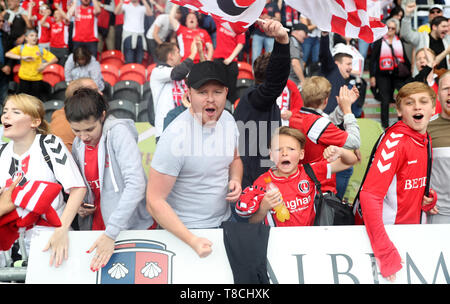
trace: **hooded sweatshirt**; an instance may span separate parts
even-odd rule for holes
[[[137,144],[138,134],[133,121],[129,119],[117,119],[110,115],[106,119],[103,126],[102,135],[98,145],[98,157],[100,192],[101,196],[100,202],[101,212],[106,228],[105,233],[114,240],[122,230],[146,230],[155,223],[146,209],[146,177],[141,161],[141,155]],[[77,136],[73,143],[72,152],[87,185],[84,168],[85,154],[85,145]],[[85,230],[91,229],[92,223],[92,215],[84,218],[79,218],[80,229]],[[94,203],[94,194],[88,186],[88,192],[85,198],[85,202]]]
[[[422,202],[426,185],[427,173],[427,146],[428,142],[427,134],[421,134],[415,131],[401,121],[388,129],[381,140],[361,189],[359,198],[364,221],[374,254],[380,260],[380,270],[384,278],[401,270],[401,258],[396,248],[387,235],[384,224],[419,224],[421,220]]]

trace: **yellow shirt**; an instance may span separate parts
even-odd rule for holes
[[[11,53],[24,57],[31,56],[35,60],[28,62],[21,60],[18,74],[19,78],[24,80],[31,81],[38,81],[43,79],[43,74],[38,72],[38,69],[41,65],[44,60],[48,62],[52,60],[56,56],[42,47],[42,55],[38,45],[32,46],[25,44],[21,52],[22,45],[19,45],[10,50]]]
[[[423,32],[430,33],[431,31],[430,25],[428,24],[423,24],[425,25],[421,25],[418,29],[418,32]]]

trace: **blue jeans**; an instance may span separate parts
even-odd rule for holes
[[[345,192],[351,176],[352,176],[353,172],[353,167],[350,168],[340,172],[336,173],[336,186],[337,192],[336,196],[340,198],[342,200],[344,196]]]
[[[303,49],[303,60],[306,64],[307,63],[311,55],[311,63],[314,63],[319,61],[319,56],[320,42],[319,37],[307,37],[304,41],[302,45]]]
[[[274,42],[274,38],[270,37],[263,36],[255,34],[251,37],[253,37],[252,42],[252,64],[261,53],[263,48],[265,49],[265,52],[271,52],[273,48]]]
[[[361,39],[359,39],[358,42],[358,49],[362,56],[365,58],[367,57],[367,55],[370,44],[365,41]]]
[[[125,60],[125,63],[142,63],[144,54],[143,45],[143,41],[142,37],[139,36],[137,39],[136,47],[134,50],[132,47],[132,37],[130,36],[125,39],[123,43],[123,48]]]

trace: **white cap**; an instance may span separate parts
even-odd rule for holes
[[[346,45],[343,43],[339,43],[334,46],[334,47],[331,51],[331,53],[333,57],[337,54],[340,53],[344,53],[352,56],[353,58],[353,52],[350,46]]]
[[[442,12],[443,10],[443,6],[438,4],[435,4],[431,6],[429,10],[430,11],[435,8],[437,8],[441,10]]]

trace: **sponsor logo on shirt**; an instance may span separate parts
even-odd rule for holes
[[[410,179],[405,180],[405,185],[404,190],[409,190],[414,189],[421,188],[426,186],[426,177],[422,177],[418,178]]]

